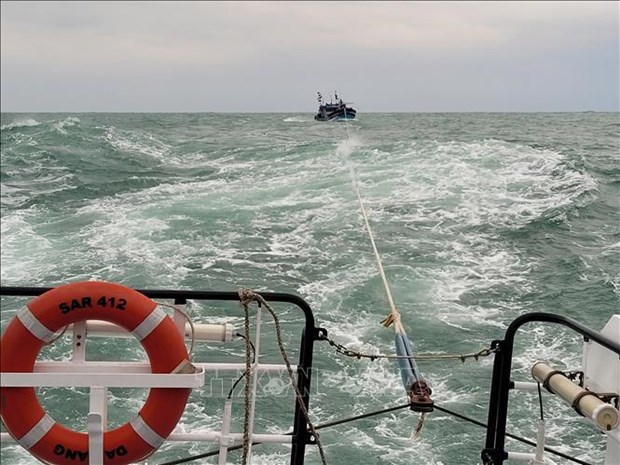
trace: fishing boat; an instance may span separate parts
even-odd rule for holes
[[[326,330],[317,325],[310,305],[298,295],[272,292],[132,289],[123,285],[99,281],[74,282],[53,288],[0,287],[1,296],[24,301],[2,334],[1,366],[2,418],[7,431],[1,434],[2,444],[19,444],[37,459],[52,464],[126,465],[153,458],[164,442],[210,442],[215,444],[213,451],[191,455],[185,447],[175,460],[158,464],[188,463],[216,456],[219,464],[230,463],[232,451],[243,450],[241,463],[250,464],[253,450],[263,444],[287,444],[292,465],[304,465],[307,447],[319,447],[322,463],[328,463],[318,431],[343,424],[408,408],[423,417],[437,410],[468,421],[476,421],[438,405],[430,399],[431,391],[415,365],[413,346],[394,311],[383,323],[396,326],[395,354],[409,401],[403,404],[321,424],[311,422],[311,390],[313,352],[318,344],[328,343],[344,356],[378,358],[377,354],[366,355],[354,352],[330,339]],[[569,318],[549,313],[529,313],[516,318],[499,338],[490,342],[486,353],[494,358],[486,426],[486,442],[480,456],[485,465],[520,462],[538,465],[551,464],[548,458],[554,454],[580,464],[588,463],[546,446],[541,388],[567,403],[562,411],[553,411],[554,415],[579,415],[608,438],[604,465],[617,465],[620,461],[620,437],[618,403],[620,371],[620,315],[614,315],[600,332]],[[568,328],[584,338],[582,366],[570,371],[559,370],[542,360],[531,366],[531,381],[515,378],[512,365],[516,340],[525,324],[552,324]],[[178,427],[191,390],[204,391],[208,386],[205,379],[223,372],[242,373],[223,401],[221,428]],[[288,374],[293,403],[293,425],[282,425],[281,431],[255,431],[254,421],[262,413],[256,408],[260,374]],[[35,387],[74,387],[90,389],[86,432],[74,431],[53,420],[55,412],[46,413],[35,394]],[[507,432],[509,396],[518,396],[520,390],[538,393],[541,409],[537,438],[532,441]],[[148,362],[88,360],[86,345],[96,337],[136,337],[148,355]],[[108,431],[108,388],[149,388],[149,395],[138,414],[119,427]],[[242,304],[245,322],[243,330],[226,323],[191,323],[186,306],[195,301]],[[276,305],[289,305],[301,312],[304,320],[297,364],[291,364],[280,334]],[[231,344],[240,338],[245,342],[245,359],[236,363],[200,361],[190,355],[194,343]],[[266,341],[261,336],[261,321],[268,311],[277,330],[276,337],[283,364],[264,363],[260,349]],[[65,334],[70,343],[70,356],[58,361],[37,358],[43,346],[59,342]],[[244,431],[233,431],[233,405],[243,404]],[[530,444],[531,453],[506,451],[507,437]],[[276,403],[282,387],[272,380],[261,390],[261,395],[272,394]],[[246,380],[243,401],[231,395],[240,380]],[[192,341],[187,351],[185,341]]]
[[[353,120],[356,116],[356,110],[350,106],[353,102],[344,102],[338,95],[336,91],[334,94],[334,100],[332,100],[328,103],[324,102],[322,94],[317,91],[317,99],[319,103],[318,113],[313,117],[317,121],[332,121]]]

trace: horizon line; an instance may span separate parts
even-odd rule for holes
[[[11,113],[22,114],[34,113],[39,114],[68,114],[72,113],[87,114],[293,114],[315,114],[315,112],[301,111],[120,111],[98,110],[64,110],[60,111],[40,110],[23,110],[19,111],[11,110],[0,110],[0,114],[7,114]],[[434,114],[457,113],[620,113],[620,108],[613,110],[458,110],[436,111],[365,111],[360,114]]]

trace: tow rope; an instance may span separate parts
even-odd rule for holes
[[[366,229],[374,252],[377,267],[383,283],[390,309],[390,314],[380,323],[386,327],[394,326],[395,334],[395,349],[398,356],[398,365],[400,370],[403,386],[410,400],[410,408],[414,411],[421,413],[420,420],[412,436],[416,438],[420,435],[424,422],[426,413],[433,411],[433,402],[430,396],[432,392],[420,372],[414,359],[414,352],[413,345],[407,335],[401,320],[401,315],[396,306],[391,291],[374,238],[360,191],[360,183],[352,166],[351,171],[353,178],[354,186]],[[345,117],[346,128],[349,141],[351,141],[347,121]]]

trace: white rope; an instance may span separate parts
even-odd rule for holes
[[[370,240],[376,260],[377,265],[387,296],[391,312],[391,313],[396,320],[400,325],[400,314],[395,305],[389,284],[386,277],[381,260],[373,235],[364,206],[363,200],[360,193],[359,184],[356,179],[356,185],[355,185],[357,197],[359,202],[361,211]]]
[[[400,322],[400,314],[395,305],[391,290],[385,274],[380,255],[377,248],[372,231],[360,192],[360,184],[355,171],[354,167],[351,167],[351,172],[354,179],[354,186],[367,232],[369,236],[375,257],[377,265],[387,297],[390,308],[390,315],[381,323],[388,328],[393,322],[397,331],[405,332]],[[345,111],[345,125],[349,142],[351,142],[351,139],[348,126],[348,120],[346,116],[346,108]]]
[[[385,290],[390,308],[390,314],[380,323],[387,328],[393,324],[396,334],[406,335],[405,330],[401,322],[401,316],[395,305],[391,290],[386,277],[381,260],[370,225],[361,195],[359,182],[356,175],[354,167],[351,170],[354,180],[354,186],[366,228],[373,250],[378,268]],[[416,440],[420,437],[426,418],[426,413],[421,413],[417,426],[413,431],[411,437]],[[346,114],[345,108],[345,124],[349,142],[351,142]]]

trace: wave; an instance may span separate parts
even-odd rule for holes
[[[359,179],[362,197],[385,264],[400,263],[406,267],[407,257],[423,255],[423,263],[443,263],[441,268],[419,265],[400,275],[411,276],[397,279],[398,270],[389,270],[393,287],[403,305],[413,309],[420,299],[428,303],[433,318],[458,331],[494,331],[520,310],[518,302],[536,287],[530,276],[537,266],[537,256],[527,256],[506,237],[543,221],[552,227],[559,222],[570,223],[572,212],[596,198],[599,182],[589,174],[575,168],[570,159],[559,151],[491,139],[467,142],[414,141],[410,144],[399,142],[377,146],[348,139],[336,146],[334,153],[342,162],[342,170]],[[423,296],[409,290],[417,273],[426,283]],[[348,198],[356,199],[352,190]]]
[[[54,126],[55,129],[62,134],[68,134],[66,128],[73,127],[80,124],[80,118],[71,116],[64,119],[55,123]]]
[[[150,133],[146,133],[120,130],[115,127],[108,127],[104,136],[105,140],[117,151],[124,152],[137,153],[158,159],[162,159],[171,154],[171,147],[159,140]]]
[[[466,353],[477,351],[502,334],[508,320],[529,310],[551,308],[567,313],[555,297],[541,297],[540,282],[553,273],[553,284],[584,308],[580,318],[596,324],[617,300],[619,284],[614,266],[620,245],[610,224],[614,209],[580,215],[582,236],[578,236],[573,218],[599,196],[611,205],[618,186],[572,156],[583,153],[599,168],[614,165],[613,152],[590,151],[587,141],[565,140],[561,122],[534,140],[519,119],[504,135],[487,138],[487,120],[471,138],[460,121],[456,126],[463,140],[439,140],[452,123],[422,116],[370,118],[348,126],[307,124],[290,114],[264,118],[229,116],[186,116],[92,115],[41,117],[45,130],[15,131],[3,138],[1,251],[3,284],[47,286],[71,280],[102,279],[144,288],[233,289],[241,287],[298,293],[312,305],[317,322],[336,341],[361,352],[394,353],[393,332],[378,324],[389,310],[349,177],[356,174],[388,279],[408,333],[419,352]],[[440,413],[434,413],[419,443],[408,439],[417,419],[404,411],[330,431],[329,457],[335,463],[359,463],[362,449],[378,463],[409,464],[413,453],[424,464],[476,463],[481,434]],[[394,361],[363,362],[339,356],[317,343],[312,414],[321,423],[400,402],[405,394]],[[475,417],[483,419],[492,358],[461,364],[420,363],[438,403]],[[544,328],[525,332],[513,366],[520,380],[525,380],[532,362],[542,357],[572,368],[578,360],[569,355],[579,342]],[[591,247],[578,256],[586,259],[593,299],[561,268],[576,261],[548,264],[545,244],[561,245],[574,240]],[[549,420],[552,437],[563,438],[564,451],[599,457],[600,436],[585,435],[574,441],[573,424]],[[180,427],[217,427],[223,407],[196,392]],[[207,321],[243,324],[242,311],[191,303],[191,314]],[[509,419],[521,435],[534,438],[536,400],[531,405],[515,397],[515,415]],[[139,409],[140,399],[111,392],[111,423],[125,421],[125,412]],[[196,346],[208,358],[243,357],[242,345],[211,345]],[[281,413],[271,406],[257,415],[258,431],[275,429]],[[281,304],[286,347],[294,349],[300,333],[286,330],[296,316]],[[33,462],[22,449],[4,446],[2,461],[22,464]],[[277,361],[272,324],[264,325],[263,352]],[[257,463],[283,463],[280,449],[257,451]],[[136,354],[121,347],[101,345],[92,354],[128,357]],[[203,449],[181,450],[181,446],[165,445],[161,453],[171,460]],[[600,292],[603,278],[616,290],[612,297]],[[42,143],[35,149],[26,143],[30,137]],[[63,420],[73,409],[57,410]],[[552,130],[563,136],[556,144]],[[541,235],[527,234],[536,227]]]
[[[18,119],[8,124],[0,126],[0,131],[7,131],[19,128],[30,127],[34,127],[38,126],[42,124],[34,119]]]
[[[528,146],[507,143],[503,141],[486,140],[477,142],[419,142],[395,152],[365,153],[366,158],[372,157],[373,161],[367,170],[363,162],[358,164],[359,173],[364,189],[372,195],[386,192],[378,205],[380,211],[379,219],[394,217],[396,212],[402,221],[423,221],[458,228],[488,225],[495,228],[517,229],[541,218],[552,218],[577,204],[584,194],[595,193],[599,184],[587,173],[575,169],[566,157],[557,151],[536,149]]]
[[[61,120],[55,121],[50,121],[43,123],[32,118],[22,119],[17,119],[8,124],[2,125],[0,129],[3,131],[8,131],[22,128],[35,127],[50,123],[55,130],[63,134],[68,134],[66,129],[80,124],[80,119],[75,116],[70,116]]]

